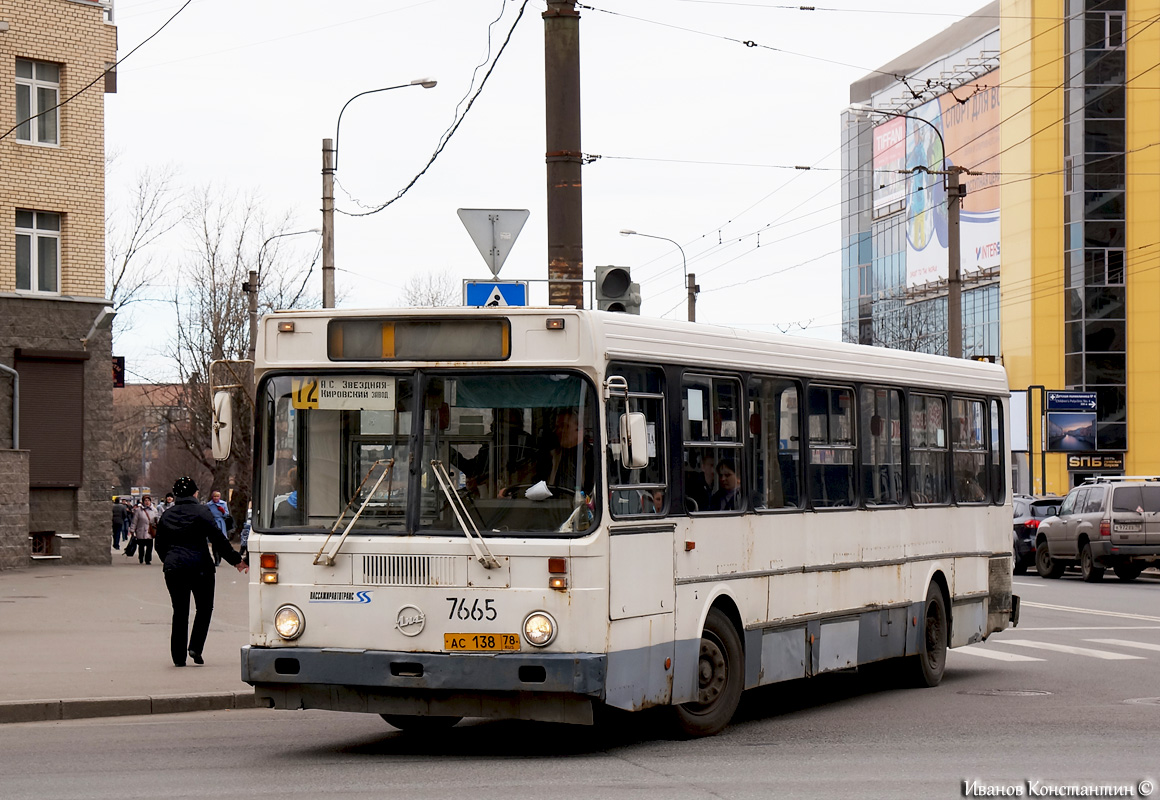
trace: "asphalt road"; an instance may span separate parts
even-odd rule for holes
[[[1140,795],[1140,781],[1160,781],[1160,583],[1154,574],[1136,583],[1085,584],[1070,574],[1061,580],[1015,579],[1024,603],[1022,625],[966,650],[952,651],[944,684],[934,689],[898,689],[886,670],[832,675],[748,693],[743,710],[726,733],[704,740],[676,741],[665,737],[656,714],[634,715],[598,729],[472,720],[429,739],[401,734],[374,716],[317,712],[240,711],[9,725],[0,727],[0,798],[318,797],[497,798],[621,798],[626,799],[819,797],[963,797],[965,780],[981,786],[1040,790],[1061,784],[1126,786]]]

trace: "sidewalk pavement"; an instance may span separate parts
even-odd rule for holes
[[[204,653],[205,665],[175,668],[169,654],[171,607],[159,559],[147,566],[114,550],[111,566],[63,566],[56,562],[38,562],[26,569],[0,571],[0,723],[253,707],[253,689],[240,680],[240,648],[248,642],[248,609],[247,586],[249,578],[223,562],[217,572],[215,607]]]

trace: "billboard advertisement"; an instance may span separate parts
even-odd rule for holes
[[[873,131],[874,206],[875,211],[904,199],[907,185],[907,177],[901,173],[906,169],[906,120],[901,117],[892,117],[886,122],[875,127]]]
[[[892,121],[905,122],[905,170],[921,165],[932,171],[942,170],[944,163],[943,142],[946,148],[946,165],[963,167],[986,174],[960,176],[960,182],[968,188],[960,212],[960,270],[963,277],[979,270],[998,266],[1000,260],[999,197],[999,70],[994,70],[974,83],[963,85],[907,113],[922,119],[902,118]],[[907,288],[947,278],[947,198],[943,176],[914,171],[906,178],[907,248]]]

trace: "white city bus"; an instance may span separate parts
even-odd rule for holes
[[[918,686],[938,684],[948,648],[973,643],[1018,621],[1018,598],[1012,596],[1005,372],[993,364],[570,308],[284,312],[264,318],[258,342],[254,521],[251,539],[250,644],[242,653],[242,676],[269,707],[375,712],[402,729],[449,726],[465,716],[590,723],[601,704],[630,711],[665,705],[685,735],[713,735],[729,723],[745,689],[894,658]]]

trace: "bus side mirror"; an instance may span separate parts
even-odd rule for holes
[[[225,461],[230,457],[232,434],[232,399],[228,391],[220,391],[214,394],[213,403],[213,416],[211,434],[212,455],[217,461]]]
[[[620,418],[620,455],[622,466],[626,469],[638,469],[646,467],[648,463],[647,420],[645,414],[640,412],[626,412]]]

